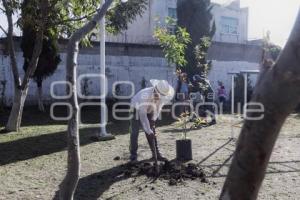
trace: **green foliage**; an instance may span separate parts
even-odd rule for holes
[[[185,58],[185,51],[187,47],[187,46],[190,42],[191,41],[189,33],[187,32],[185,28],[178,27],[175,34],[169,33],[167,29],[168,28],[156,28],[155,32],[154,33],[154,37],[158,39],[160,45],[163,49],[163,51],[167,60],[170,64],[174,64],[178,67],[182,67],[186,65],[187,62]]]
[[[106,16],[106,27],[107,31],[111,33],[116,34],[123,30],[125,30],[128,28],[128,24],[133,22],[138,15],[141,16],[146,8],[147,8],[147,0],[129,0],[128,2],[124,3],[120,1],[118,1],[114,4],[113,8],[109,10]]]
[[[192,72],[192,74],[200,74],[206,77],[207,77],[208,73],[211,68],[211,61],[209,62],[207,62],[206,58],[207,52],[211,44],[211,39],[208,37],[204,37],[200,39],[200,43],[195,47],[195,58],[197,63],[195,68],[190,69]]]
[[[49,0],[49,14],[46,26],[45,36],[43,42],[43,49],[38,64],[37,69],[33,77],[35,81],[40,82],[55,71],[60,60],[58,54],[57,43],[58,37],[68,37],[76,30],[84,25],[97,11],[102,0],[64,0],[60,1],[56,0]],[[40,25],[38,19],[41,18],[41,13],[38,7],[39,5],[39,0],[24,0],[20,5],[20,2],[14,4],[14,9],[18,10],[21,7],[21,16],[18,20],[18,26],[23,30],[22,42],[21,47],[24,55],[24,69],[26,72],[33,50],[35,37]],[[137,15],[141,15],[146,8],[147,0],[131,0],[126,3],[121,3],[121,0],[116,0],[106,15],[107,30],[115,34],[116,34],[123,30],[128,28],[127,24],[133,21]],[[81,41],[81,45],[87,46],[90,45],[90,35],[88,35]]]
[[[7,5],[9,10],[8,11],[13,13],[11,14],[17,14],[18,12],[18,8],[19,10],[21,6],[21,2],[23,1],[17,0],[10,0],[5,2],[7,2]],[[3,7],[5,7],[1,4],[3,4],[3,1],[0,2],[2,8]],[[5,12],[5,10],[2,11]]]
[[[188,130],[190,130],[195,129],[207,124],[206,120],[199,117],[194,118],[192,122],[190,123],[192,116],[194,116],[197,114],[194,112],[190,112],[186,111],[182,113],[175,124],[176,127],[182,128],[183,132],[182,135],[182,139],[186,140],[187,138],[187,134]]]
[[[59,37],[69,38],[73,32],[84,25],[98,10],[100,8],[101,0],[49,0],[50,8],[47,27],[51,27],[48,32]],[[131,0],[125,3],[121,3],[121,0],[115,0],[112,6],[109,10],[106,15],[106,25],[107,31],[116,34],[128,28],[128,23],[133,22],[137,15],[141,15],[147,7],[147,0]],[[37,13],[38,15],[37,8],[38,0],[28,0],[28,4],[26,7],[26,12],[31,14],[26,16],[25,19],[23,15],[18,21],[18,25],[21,27],[25,24],[32,23],[32,25],[36,25]],[[82,42],[83,45],[90,45],[89,41],[92,33],[91,33],[85,37]]]
[[[43,40],[43,46],[41,54],[40,54],[36,70],[32,78],[40,85],[43,79],[53,74],[57,68],[60,61],[61,61],[60,57],[58,53],[57,40],[57,38],[48,36],[51,35],[46,33],[46,34]],[[23,52],[24,62],[23,68],[25,72],[26,71],[28,67],[32,54],[34,45],[34,39],[36,34],[37,33],[29,29],[23,29],[23,35],[22,37],[21,48]]]
[[[32,78],[36,81],[39,87],[41,86],[42,80],[49,76],[53,74],[57,68],[59,63],[61,60],[58,52],[57,35],[56,28],[51,26],[49,22],[45,28],[43,42],[43,46],[42,51],[39,57],[37,68]],[[37,33],[38,27],[34,22],[33,18],[38,18],[39,13],[40,11],[37,6],[38,2],[31,0],[24,0],[22,4],[22,26],[21,26],[23,34],[21,44],[21,48],[23,52],[24,62],[23,67],[24,71],[26,71],[32,56],[33,50],[35,43],[35,38]],[[48,20],[51,21],[51,19]]]
[[[187,139],[187,134],[188,126],[187,128],[188,123],[190,120],[190,113],[187,111],[186,111],[182,113],[178,119],[178,120],[175,125],[178,127],[181,127],[183,129],[182,138],[183,139]],[[188,128],[191,129],[191,128],[192,127]]]
[[[98,11],[101,1],[102,0],[48,0],[49,8],[46,24],[41,24],[45,27],[43,43],[43,48],[38,62],[37,69],[33,75],[34,80],[41,84],[41,81],[46,77],[51,75],[56,69],[60,60],[58,53],[57,43],[58,37],[69,37],[76,30],[81,27]],[[13,13],[21,13],[20,17],[17,22],[17,24],[23,32],[21,47],[23,52],[24,62],[23,68],[26,71],[32,55],[36,33],[41,27],[40,20],[43,14],[39,8],[40,0],[26,0],[22,1],[14,0],[7,1],[9,11]],[[147,7],[147,0],[131,0],[126,3],[121,3],[121,0],[116,0],[106,15],[107,19],[107,30],[115,34],[116,34],[123,30],[128,28],[127,24],[133,21],[137,15],[141,15]],[[90,35],[87,35],[81,42],[82,45],[89,45]]]
[[[81,27],[96,13],[102,0],[77,0],[65,1],[57,2],[57,7],[59,7],[60,11],[57,22],[61,28],[61,32],[68,37],[76,30]],[[106,15],[106,27],[107,31],[116,34],[128,28],[128,23],[133,22],[137,15],[141,15],[147,7],[147,0],[131,0],[125,3],[121,3],[121,0],[116,0],[108,11]],[[91,37],[88,35],[85,39],[86,40]]]
[[[280,46],[273,44],[272,43],[269,47],[269,52],[271,56],[274,61],[277,60],[278,57],[282,50],[282,48]]]
[[[97,11],[100,7],[101,0],[48,0],[50,9],[47,24],[48,27],[52,27],[51,33],[59,33],[61,37],[68,37],[76,30],[84,25]],[[136,16],[142,14],[147,7],[147,0],[131,0],[125,3],[121,3],[121,0],[115,0],[112,6],[109,10],[106,15],[107,21],[106,20],[108,32],[109,31],[115,34],[119,32],[128,28],[127,24],[133,22]],[[37,19],[39,19],[41,13],[39,12],[37,8],[40,1],[38,0],[27,0],[26,3],[26,8],[23,7],[22,10],[31,15],[21,16],[18,20],[18,26],[22,27],[24,23],[25,24],[31,24],[31,26],[37,26],[34,28],[38,28]],[[20,13],[21,5],[24,5],[25,1],[15,0],[9,0],[8,3],[11,10],[15,13]]]
[[[208,38],[212,38],[215,32],[216,27],[213,21],[213,17],[211,13],[212,6],[210,0],[177,0],[177,8],[178,26],[186,28],[187,32],[189,33],[191,38],[191,42],[186,49],[185,54],[185,58],[187,61],[187,65],[185,70],[190,78],[197,73],[200,73],[200,75],[206,75],[209,68],[207,61],[201,56],[205,55],[209,46],[207,47],[210,43]]]

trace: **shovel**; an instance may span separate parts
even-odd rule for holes
[[[152,129],[154,135],[152,136],[154,137],[151,137],[154,156],[154,161],[155,175],[158,176],[159,174],[159,168],[158,163],[157,152],[155,142],[156,133],[155,128],[155,122],[151,120],[149,120],[151,129]]]
[[[157,152],[155,146],[155,140],[153,137],[152,142],[152,144],[154,148],[154,161],[155,173],[157,177],[159,174],[159,169],[157,157]]]

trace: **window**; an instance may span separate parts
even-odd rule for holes
[[[237,35],[238,33],[238,20],[237,18],[229,17],[223,17],[225,16],[221,17],[221,32],[225,34],[232,34]]]
[[[177,20],[177,12],[176,8],[168,8],[168,16],[174,19],[175,20]]]
[[[176,8],[168,8],[168,17],[172,18],[174,20],[174,24],[170,24],[168,27],[168,31],[173,34],[175,34],[176,30],[177,13],[177,12]]]

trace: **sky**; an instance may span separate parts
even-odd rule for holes
[[[298,11],[300,7],[300,0],[241,0],[241,7],[249,7],[249,27],[248,40],[263,38],[264,33],[270,30],[271,34],[271,40],[272,42],[281,46],[284,46],[288,38],[292,28]],[[212,0],[212,2],[221,3],[229,3],[233,0]],[[6,22],[4,15],[0,15],[0,24],[5,26]],[[2,32],[0,30],[0,36],[2,36]]]
[[[300,7],[300,0],[241,0],[241,7],[249,7],[248,38],[249,40],[262,38],[267,31],[271,31],[271,41],[276,44],[283,46],[286,42],[293,27],[298,11]],[[212,0],[212,2],[221,3],[229,3],[233,0]]]

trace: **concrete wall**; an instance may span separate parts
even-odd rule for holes
[[[261,60],[262,50],[261,46],[254,45],[250,45],[233,43],[213,42],[211,48],[209,49],[207,59],[212,61],[212,68],[209,74],[209,79],[214,89],[216,90],[218,86],[218,81],[223,82],[228,96],[231,89],[231,75],[228,75],[228,72],[239,72],[243,70],[259,70],[259,64]],[[250,79],[253,87],[255,85],[258,74],[251,74]]]
[[[221,61],[213,60],[212,63],[212,68],[210,72],[208,77],[211,83],[216,92],[218,87],[218,81],[220,81],[223,83],[227,93],[227,98],[229,99],[230,92],[231,88],[231,75],[228,74],[228,72],[238,72],[242,70],[259,70],[259,67],[258,63],[249,62],[243,61],[230,61],[232,62],[225,61]],[[250,78],[252,85],[254,87],[258,76],[257,74],[253,74],[248,78]]]
[[[108,97],[112,98],[112,84],[117,81],[133,81],[137,92],[141,87],[141,82],[144,76],[149,86],[149,79],[166,79],[174,86],[176,85],[175,68],[168,65],[159,46],[151,45],[123,44],[107,43],[106,58],[108,85],[109,92]],[[216,89],[218,80],[223,82],[229,94],[230,86],[230,77],[227,73],[231,71],[249,70],[258,69],[258,64],[261,56],[261,48],[257,46],[249,45],[221,43],[214,42],[208,53],[208,59],[213,61],[213,65],[209,74],[209,78],[215,90]],[[12,102],[14,89],[13,84],[13,78],[10,66],[9,58],[5,53],[5,47],[0,39],[0,104],[3,101],[6,105],[10,106]],[[85,74],[94,74],[98,75],[100,71],[99,65],[100,61],[99,50],[99,43],[93,43],[94,47],[85,48],[81,49],[78,61],[78,76]],[[62,61],[54,75],[45,80],[43,84],[44,98],[47,102],[55,101],[50,94],[50,88],[52,83],[56,81],[65,81],[65,61],[66,55],[65,51],[67,40],[60,40],[60,49]],[[98,95],[100,91],[99,79],[90,77],[81,82],[80,88],[85,87],[86,94],[93,95]],[[27,100],[26,101],[27,104],[36,104],[36,84],[31,81]],[[18,46],[20,38],[16,38],[16,42],[17,60],[21,76],[25,75],[22,68],[23,62],[22,55]],[[65,95],[65,85],[57,85],[54,89],[55,95]],[[131,86],[122,84],[121,87],[121,95],[129,95],[131,92]],[[253,76],[253,83],[255,83],[255,76]]]
[[[168,66],[164,58],[158,57],[140,57],[118,56],[107,56],[106,59],[108,83],[108,97],[112,98],[112,84],[117,81],[131,81],[134,83],[136,91],[140,90],[143,77],[148,81],[153,78],[158,79],[163,79],[167,80],[174,85],[176,84],[176,78],[174,75],[174,68]],[[13,96],[13,79],[9,64],[8,57],[6,56],[0,55],[0,59],[4,61],[4,62],[0,64],[1,77],[1,81],[6,81],[6,86],[4,89],[5,104],[9,106],[12,104]],[[81,54],[78,59],[79,65],[77,72],[78,76],[86,74],[98,75],[100,74],[99,59],[98,55]],[[61,54],[62,61],[54,74],[43,82],[43,97],[46,102],[56,101],[50,96],[50,85],[56,81],[64,81],[66,75],[65,66],[65,62],[66,53]],[[81,89],[84,85],[87,88],[81,93],[88,95],[100,95],[100,85],[99,78],[89,76],[89,77],[82,79],[81,84]],[[36,89],[36,84],[31,80],[28,95],[26,102],[28,104],[36,104],[36,99],[35,93]],[[54,94],[60,96],[65,95],[65,85],[60,85],[54,86]],[[131,86],[122,84],[120,89],[121,89],[120,95],[127,95],[131,94]],[[22,67],[22,62],[23,60],[18,52],[17,57],[19,67],[19,71],[22,77],[24,75]],[[4,90],[2,89],[0,93]]]

